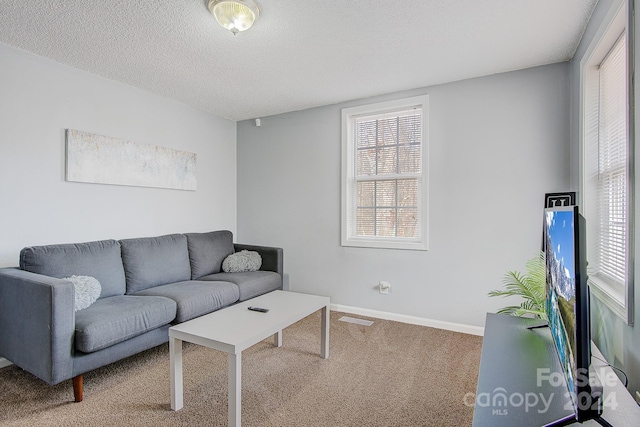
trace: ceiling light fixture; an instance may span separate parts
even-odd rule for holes
[[[249,29],[258,18],[260,11],[258,4],[252,0],[208,0],[208,8],[220,25],[230,30],[234,35],[241,31]]]

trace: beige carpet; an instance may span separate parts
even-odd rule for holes
[[[474,409],[464,404],[465,393],[475,393],[481,349],[481,337],[376,319],[369,327],[338,321],[342,313],[332,312],[331,319],[329,359],[320,359],[320,316],[318,312],[284,330],[282,348],[274,347],[271,339],[262,342],[243,352],[242,418],[243,426],[412,426],[470,426]],[[84,402],[74,404],[71,380],[53,387],[14,366],[0,369],[0,426],[227,426],[227,356],[220,352],[184,343],[184,408],[176,413],[170,409],[168,343],[85,375]]]

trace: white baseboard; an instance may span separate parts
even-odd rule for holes
[[[338,304],[331,304],[331,310],[370,317],[429,327],[480,336],[484,336],[484,327],[467,325],[412,316],[368,309],[342,305]]]
[[[4,368],[4,367],[12,365],[13,363],[6,359],[2,357],[0,357],[0,368]]]

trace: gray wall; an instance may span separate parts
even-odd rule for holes
[[[629,384],[628,388],[632,393],[640,389],[640,327],[627,325],[597,299],[592,297],[591,311],[592,333],[592,338],[609,362],[623,369],[629,377]],[[571,157],[572,172],[571,177],[574,188],[578,188],[579,170],[579,138],[580,76],[580,62],[606,14],[613,2],[609,0],[600,0],[595,10],[572,62],[570,71],[571,87]],[[636,145],[636,153],[635,162],[636,166],[635,195],[636,201],[640,201],[640,150]],[[635,308],[640,307],[640,269],[636,267],[635,271]],[[640,70],[640,44],[635,36],[635,69]],[[635,236],[636,257],[634,262],[637,266],[640,261],[640,234],[636,231]],[[640,108],[636,107],[635,116],[636,135],[640,135]],[[640,107],[640,90],[636,83],[635,92],[635,105]],[[635,215],[636,230],[640,222],[640,209],[636,202]],[[636,12],[636,34],[640,29],[640,15]],[[640,322],[639,318],[635,315],[635,323]]]
[[[236,231],[236,124],[173,101],[0,44],[0,247],[0,266],[17,266],[20,248],[30,245],[84,241],[107,238],[123,238],[189,231],[206,231],[224,228]],[[197,153],[198,190],[192,191],[73,183],[64,181],[64,132],[67,127],[138,142]]]
[[[483,326],[486,314],[514,301],[487,298],[487,292],[500,286],[505,271],[524,268],[525,261],[537,255],[540,250],[544,193],[567,190],[569,185],[569,112],[568,63],[536,68],[469,80],[374,98],[262,118],[260,128],[251,121],[238,122],[238,236],[240,240],[283,246],[290,290],[327,295],[337,304],[466,325]],[[429,202],[430,251],[418,251],[351,248],[340,247],[340,193],[341,165],[340,108],[419,94],[429,94],[430,107],[429,152],[430,183]],[[375,287],[380,280],[390,281],[392,288],[389,295],[380,295]]]

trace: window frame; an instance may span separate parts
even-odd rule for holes
[[[589,192],[587,183],[589,170],[586,165],[592,159],[588,157],[587,146],[598,140],[598,130],[593,125],[598,119],[599,76],[598,67],[621,38],[625,36],[627,69],[627,109],[626,113],[627,129],[627,138],[626,241],[626,279],[624,285],[613,283],[599,278],[594,274],[589,276],[588,282],[592,294],[628,325],[633,325],[634,306],[635,220],[635,181],[634,166],[635,160],[634,143],[635,139],[633,70],[634,66],[634,43],[633,4],[627,0],[619,0],[613,4],[593,38],[580,62],[580,166],[580,204],[590,230],[597,219],[589,219],[589,212],[595,209],[593,205],[596,197],[584,194]],[[589,247],[596,245],[599,238],[587,238]],[[588,249],[588,253],[595,252]]]
[[[346,108],[342,109],[342,164],[341,207],[341,245],[347,247],[356,247],[419,250],[428,250],[428,133],[428,117],[429,113],[428,94],[411,97]],[[356,213],[354,192],[357,191],[356,170],[355,120],[359,118],[401,111],[417,107],[422,109],[421,136],[421,172],[418,177],[420,190],[418,196],[418,207],[419,235],[414,239],[410,239],[398,237],[364,237],[355,235]],[[396,174],[391,178],[397,178],[403,174]]]

